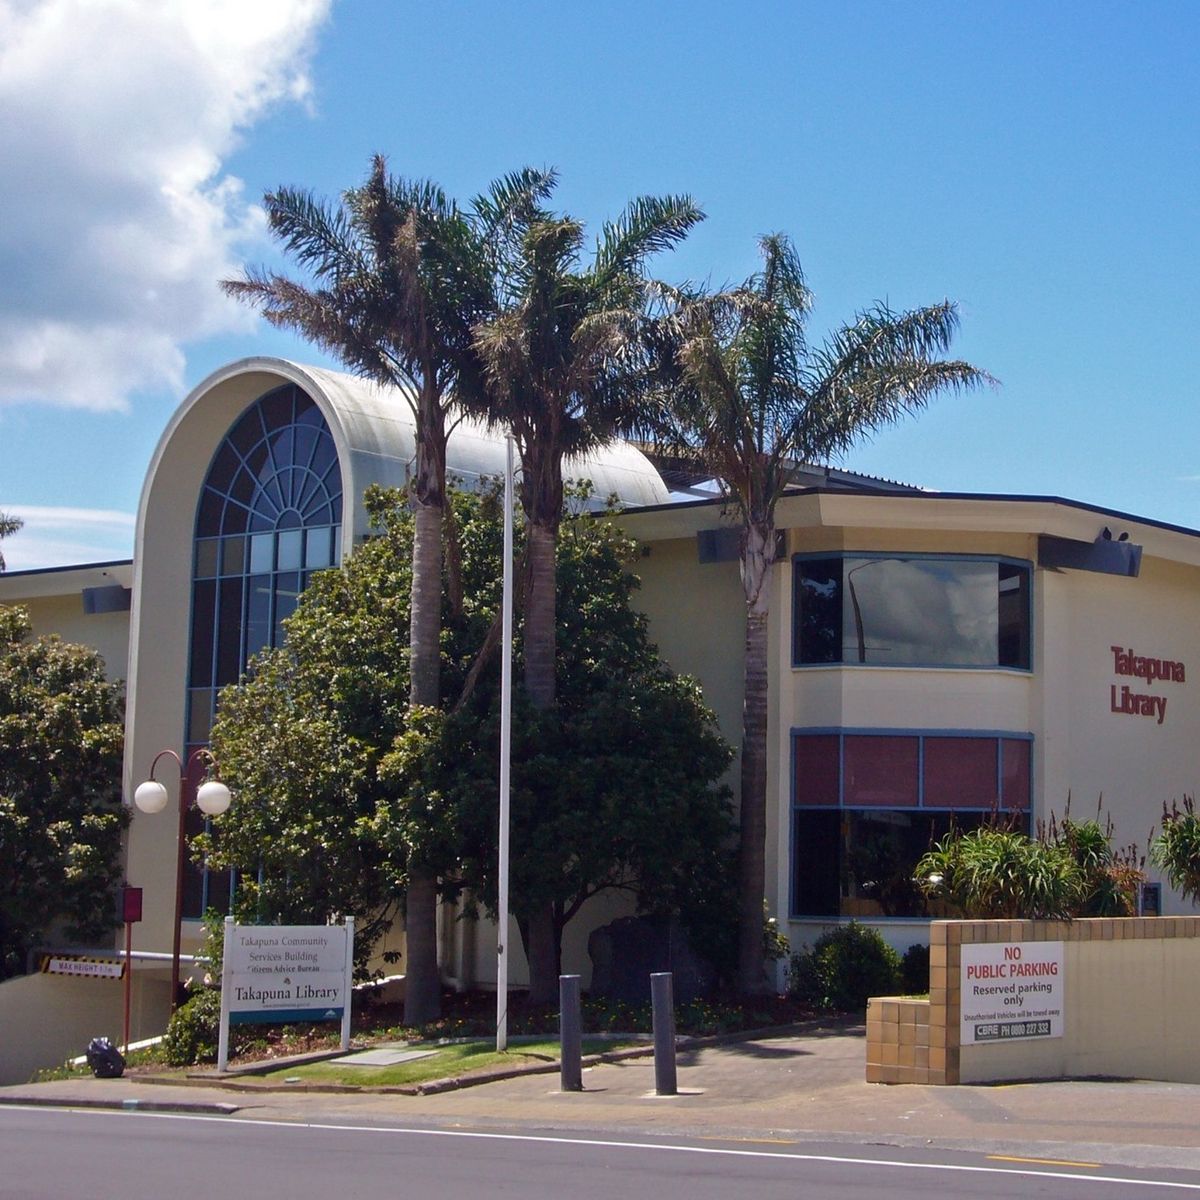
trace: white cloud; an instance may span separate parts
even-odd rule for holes
[[[274,105],[305,100],[308,90],[306,64],[329,0],[0,0],[0,326],[0,404],[34,402],[100,410],[124,408],[132,391],[182,387],[183,345],[194,339],[251,326],[252,315],[220,294],[216,282],[239,271],[249,245],[263,233],[261,212],[245,198],[240,181],[221,170],[242,133]]]
[[[9,572],[58,566],[129,559],[132,555],[136,519],[133,514],[120,511],[67,507],[33,506],[15,502],[0,504],[0,511],[20,517],[24,523],[18,532],[5,539],[0,547]]]

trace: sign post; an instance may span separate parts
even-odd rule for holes
[[[340,1021],[342,1050],[349,1048],[353,965],[354,920],[347,916],[343,925],[295,926],[237,926],[231,916],[225,919],[218,1054],[218,1071],[227,1071],[231,1024]]]
[[[123,1034],[122,1047],[125,1054],[129,1053],[131,1014],[132,954],[132,930],[133,924],[142,920],[142,900],[143,892],[141,888],[123,885],[119,892],[121,918],[125,926],[125,948],[123,1012]]]

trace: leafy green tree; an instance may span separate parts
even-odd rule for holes
[[[635,543],[608,521],[579,517],[562,525],[556,544],[559,678],[554,706],[541,708],[519,695],[514,707],[511,833],[513,907],[529,958],[534,948],[533,919],[551,914],[551,974],[559,975],[563,929],[593,895],[613,889],[631,892],[640,911],[681,917],[699,950],[724,967],[733,877],[728,867],[733,832],[726,791],[719,783],[731,756],[695,683],[669,672],[649,639],[645,617],[633,610]],[[449,722],[441,758],[447,791],[459,794],[466,844],[462,876],[494,915],[496,898],[496,752],[499,728],[498,682],[492,674]],[[531,1001],[538,1001],[531,970]]]
[[[1193,798],[1185,796],[1181,806],[1174,802],[1169,809],[1164,805],[1161,830],[1151,842],[1150,853],[1151,862],[1166,872],[1171,886],[1180,892],[1184,899],[1195,903],[1200,902],[1200,819],[1197,815]]]
[[[445,896],[469,892],[494,913],[499,693],[496,663],[476,669],[500,599],[500,506],[495,495],[455,497],[463,574],[463,609],[444,613],[441,706],[414,708],[407,703],[404,648],[412,577],[409,517],[393,494],[374,490],[367,499],[380,531],[338,570],[317,574],[289,622],[284,646],[257,658],[246,681],[224,693],[212,740],[226,778],[239,793],[210,852],[213,863],[241,868],[240,903],[263,918],[321,919],[336,911],[359,914],[363,955],[394,915],[414,851],[435,868]],[[557,965],[562,929],[589,898],[604,889],[628,888],[645,911],[681,913],[707,938],[727,897],[728,798],[718,784],[730,755],[694,685],[667,672],[647,638],[645,620],[630,609],[632,543],[607,522],[578,517],[559,541],[560,635],[564,685],[551,711],[519,701],[514,722],[512,904],[528,946],[529,915],[547,909],[553,913]]]
[[[413,566],[410,551],[413,521],[394,497],[372,489],[367,498],[379,535],[354,552],[341,569],[315,573],[289,622],[284,647],[257,655],[241,684],[223,690],[211,741],[226,780],[237,792],[237,802],[219,823],[219,838],[208,848],[210,864],[239,868],[239,911],[247,919],[319,922],[336,913],[354,913],[359,920],[356,941],[363,955],[403,908],[409,881],[410,860],[404,836],[411,823],[387,839],[380,836],[380,819],[391,799],[378,782],[379,763],[406,727],[410,709],[408,643]],[[435,875],[454,862],[429,862]]]
[[[797,463],[822,461],[846,451],[858,438],[922,407],[936,392],[974,387],[990,377],[967,363],[942,359],[957,327],[956,308],[949,302],[896,314],[881,304],[864,312],[821,345],[809,344],[807,329],[813,301],[794,248],[787,237],[776,233],[761,239],[762,269],[736,288],[716,293],[660,287],[662,314],[650,328],[650,345],[658,365],[664,394],[655,435],[716,476],[741,523],[740,567],[746,607],[743,725],[740,763],[739,988],[747,994],[766,989],[761,928],[765,880],[769,609],[776,550],[775,511]]]
[[[556,698],[556,545],[564,498],[563,459],[588,453],[633,428],[640,419],[646,384],[637,336],[647,301],[646,261],[653,255],[676,245],[703,216],[688,196],[634,199],[617,221],[604,224],[591,257],[584,256],[585,230],[580,221],[539,209],[509,227],[505,251],[497,262],[497,312],[475,328],[474,345],[482,364],[484,391],[463,396],[493,424],[512,432],[521,456],[520,496],[528,532],[525,616],[524,687],[534,709],[550,710]],[[557,996],[555,913],[549,907],[529,914],[531,994],[536,1002],[549,1003]]]
[[[553,186],[553,173],[525,170],[498,180],[467,214],[434,184],[389,176],[384,157],[376,156],[366,184],[345,192],[339,206],[328,205],[304,190],[283,188],[264,197],[271,233],[313,280],[311,286],[270,271],[251,270],[245,279],[224,282],[226,292],[260,308],[270,323],[300,332],[368,379],[401,389],[415,421],[416,459],[410,494],[415,517],[412,545],[413,576],[408,671],[410,702],[414,707],[436,707],[439,697],[444,515],[446,508],[446,447],[455,388],[473,371],[472,327],[492,311],[497,247],[511,225]],[[407,871],[406,926],[409,959],[406,1015],[412,1024],[436,1017],[440,1004],[436,943],[437,878],[432,865],[411,856]]]
[[[123,702],[120,686],[106,680],[102,661],[92,650],[50,637],[35,638],[25,609],[0,607],[0,979],[23,970],[26,951],[54,932],[85,943],[103,940],[115,925],[114,887],[120,879],[119,850],[127,814],[121,802]]]
[[[0,541],[16,533],[24,525],[22,520],[7,513],[0,511]],[[0,553],[0,571],[5,570],[6,564],[2,553]]]

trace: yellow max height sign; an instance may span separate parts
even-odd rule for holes
[[[1063,942],[1048,942],[969,944],[960,947],[960,1044],[966,1045],[1063,1036]]]

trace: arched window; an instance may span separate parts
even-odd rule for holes
[[[220,687],[237,681],[253,654],[282,640],[282,621],[292,613],[312,571],[338,565],[343,488],[335,447],[326,422],[312,399],[294,385],[283,385],[260,398],[235,422],[213,456],[198,502],[194,542],[191,627],[185,739],[189,751],[207,743]],[[188,873],[184,913],[194,918],[209,906],[223,908],[228,902],[228,884],[199,871]]]

